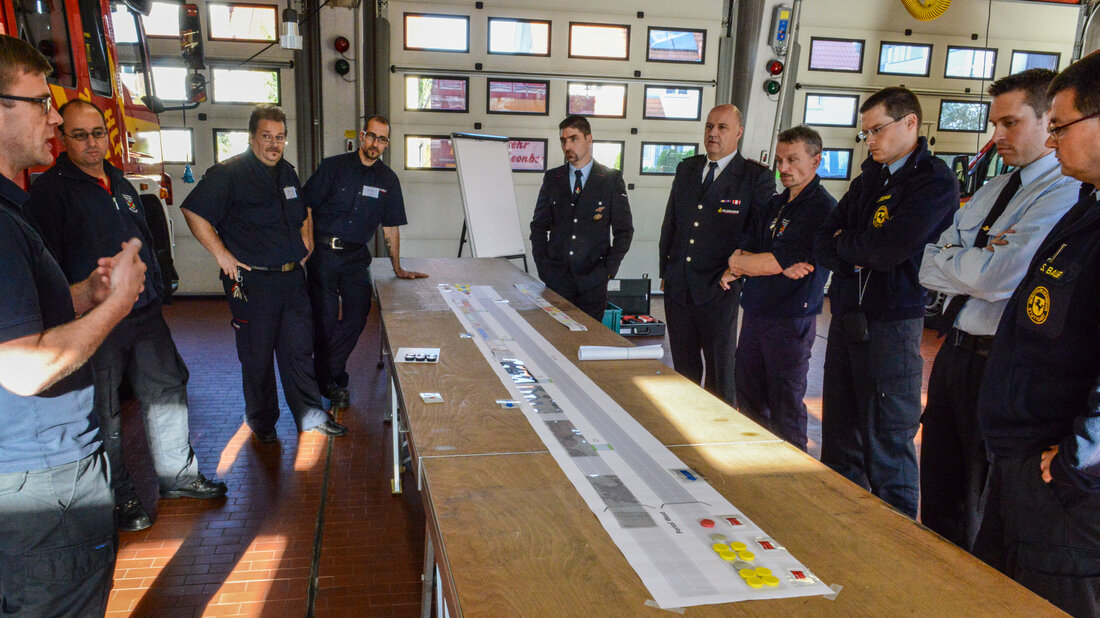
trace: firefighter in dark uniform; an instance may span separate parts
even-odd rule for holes
[[[1064,215],[1041,244],[1001,317],[987,364],[978,403],[979,423],[992,460],[986,491],[983,517],[973,553],[1073,616],[1100,616],[1100,284],[1100,208],[1095,187],[1100,186],[1100,54],[1095,52],[1072,65],[1054,79],[1047,93],[1053,96],[1047,145],[1055,149],[1063,174],[1083,181],[1078,202]]]
[[[147,266],[145,287],[129,315],[114,330],[92,358],[96,387],[96,403],[105,451],[111,466],[118,527],[129,532],[149,527],[153,523],[137,496],[123,459],[121,432],[122,418],[118,390],[125,378],[140,402],[147,439],[162,497],[216,498],[226,494],[226,484],[209,480],[202,475],[189,440],[187,392],[188,370],[177,350],[161,311],[162,282],[152,238],[138,192],[105,157],[109,143],[103,113],[90,102],[75,98],[62,106],[61,140],[67,150],[32,186],[26,210],[70,282],[82,281],[96,267],[98,258],[114,253],[121,243],[134,236],[142,241],[141,257]]]
[[[0,614],[7,616],[104,616],[112,585],[117,541],[109,479],[111,474],[98,433],[92,370],[86,363],[114,326],[129,314],[145,280],[145,268],[138,255],[142,244],[136,239],[102,257],[107,258],[84,280],[71,286],[37,233],[21,214],[28,195],[15,183],[25,178],[26,168],[53,164],[50,141],[62,119],[53,107],[47,77],[52,65],[34,47],[19,39],[0,35],[0,186],[0,466]]]
[[[568,163],[546,172],[537,200],[531,224],[532,253],[541,280],[550,288],[598,321],[602,320],[607,298],[607,281],[615,276],[630,246],[633,234],[632,218],[622,173],[595,162],[591,156],[592,135],[588,119],[572,114],[559,124],[561,147]]]
[[[775,193],[775,175],[764,166],[744,159],[736,149],[743,132],[743,120],[740,110],[728,103],[716,107],[709,112],[704,133],[706,154],[685,159],[678,166],[668,200],[659,242],[659,270],[664,294],[670,349],[675,370],[697,383],[703,382],[705,369],[705,387],[736,407],[734,366],[737,337],[737,318],[741,285],[737,280],[724,290],[718,284],[727,267],[727,260],[739,246],[749,223]]]
[[[282,157],[286,139],[286,115],[278,106],[263,104],[254,109],[249,120],[250,150],[210,168],[181,206],[194,236],[216,257],[232,314],[246,406],[245,418],[255,437],[263,443],[277,440],[276,427],[279,412],[272,354],[276,354],[285,397],[299,431],[311,431],[331,436],[344,436],[348,429],[332,420],[324,410],[314,371],[312,318],[303,265],[312,243],[308,209],[301,199],[298,179],[293,167]]]
[[[922,112],[916,96],[906,88],[890,87],[872,94],[861,107],[862,133],[870,154],[862,165],[862,171],[814,237],[816,261],[833,272],[829,295],[832,315],[824,364],[821,461],[914,519],[917,515],[919,483],[914,439],[920,424],[923,365],[920,353],[926,292],[917,279],[924,247],[949,226],[959,205],[958,181],[947,165],[928,150],[926,139],[918,135]]]
[[[378,226],[382,226],[388,254],[396,277],[411,279],[428,276],[423,273],[404,270],[400,264],[400,242],[399,227],[407,223],[400,183],[396,175],[380,158],[389,144],[390,124],[384,116],[373,116],[367,120],[360,135],[361,145],[357,151],[326,158],[303,187],[303,199],[312,212],[315,249],[307,263],[315,332],[315,367],[322,394],[330,399],[337,408],[347,407],[350,402],[346,364],[365,326],[372,302],[372,294],[369,268],[372,260],[368,245]]]
[[[816,172],[821,160],[822,140],[817,132],[805,126],[799,126],[779,133],[774,161],[785,191],[771,199],[743,237],[741,246],[728,261],[729,269],[722,279],[723,288],[738,277],[744,276],[741,303],[744,314],[736,355],[735,374],[739,409],[803,451],[807,449],[807,410],[804,402],[811,352],[816,333],[816,317],[823,307],[823,290],[829,271],[815,266],[813,258],[813,238],[824,219],[836,205],[836,200],[822,187]]]

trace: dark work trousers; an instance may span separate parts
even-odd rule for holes
[[[987,456],[977,419],[976,406],[987,357],[951,344],[952,333],[941,347],[932,366],[925,410],[921,420],[923,425],[920,468],[921,514],[922,523],[964,549],[971,550],[981,519],[980,501],[988,470]]]
[[[314,357],[317,381],[323,385],[332,382],[343,389],[348,386],[349,377],[346,371],[346,364],[366,324],[372,300],[369,265],[371,260],[369,249],[365,245],[356,250],[339,250],[318,246],[307,263],[309,291],[313,311],[315,352]]]
[[[734,368],[737,343],[737,321],[741,283],[734,282],[729,291],[724,291],[714,299],[704,304],[681,304],[669,295],[665,295],[665,307],[670,349],[675,370],[696,383],[700,383],[709,391],[720,397],[733,407],[737,406]]]
[[[974,547],[976,556],[1072,615],[1080,617],[1100,615],[1100,495],[1056,482],[1046,483],[1042,480],[1040,464],[1041,451],[1026,457],[1012,458],[994,457],[990,468],[984,502],[983,520]]]
[[[582,311],[594,318],[597,322],[602,322],[607,303],[607,288],[606,283],[582,290],[578,289],[575,281],[568,275],[562,282],[556,282],[554,286],[549,286],[554,291],[570,302]],[[619,330],[616,324],[615,331]]]
[[[830,324],[824,369],[821,462],[870,491],[911,518],[917,516],[919,487],[918,470],[914,442],[921,414],[922,363],[920,345],[923,326],[921,318],[869,322],[869,342],[849,344],[841,315],[834,315]]]
[[[793,318],[774,318],[747,313],[743,317],[736,353],[735,376],[739,409],[783,439],[806,451],[807,447],[807,409],[803,401],[807,388],[807,376],[816,330],[816,316]]]
[[[230,281],[222,274],[222,278],[232,314],[238,354],[242,367],[242,379],[246,407],[245,419],[252,430],[260,434],[274,433],[279,415],[273,355],[277,358],[285,399],[294,417],[298,431],[305,431],[328,420],[328,416],[321,408],[321,398],[314,371],[312,318],[304,271],[299,268],[289,272],[242,271],[246,300],[233,298]]]
[[[101,450],[78,461],[41,470],[0,474],[0,616],[103,617],[112,583],[117,543],[114,519],[114,503],[111,496],[109,464]]]
[[[100,422],[100,434],[112,473],[112,487],[116,503],[120,505],[135,497],[135,489],[124,464],[121,435],[122,421],[118,391],[123,379],[128,382],[141,405],[146,437],[160,488],[168,491],[186,485],[198,478],[199,468],[190,444],[187,395],[188,369],[178,353],[162,314],[160,303],[155,302],[136,310],[119,323],[92,357],[91,362],[95,378],[95,406]]]

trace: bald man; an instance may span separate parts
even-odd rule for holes
[[[706,154],[687,158],[679,164],[667,204],[659,245],[659,270],[664,293],[670,345],[675,370],[736,406],[733,356],[736,348],[737,318],[741,285],[738,279],[725,288],[720,286],[720,279],[727,268],[727,261],[739,245],[750,221],[775,193],[774,175],[765,166],[744,159],[736,149],[743,132],[742,114],[735,105],[725,104],[712,108],[707,117],[704,136]]]

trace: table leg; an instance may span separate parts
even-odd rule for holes
[[[431,618],[434,598],[433,590],[436,570],[434,554],[434,547],[430,528],[430,524],[426,524],[425,539],[425,554],[422,578],[423,585],[422,592],[422,609],[421,614],[423,618]]]
[[[402,493],[401,478],[401,425],[399,415],[399,408],[396,387],[391,373],[390,387],[390,411],[392,418],[390,425],[392,438],[393,460],[393,477],[391,483],[391,491],[394,495]]]

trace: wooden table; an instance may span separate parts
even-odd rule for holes
[[[504,260],[432,259],[407,261],[406,268],[427,272],[432,278],[408,281],[381,274],[376,281],[386,343],[392,351],[400,347],[441,347],[438,365],[391,363],[395,412],[394,436],[405,429],[414,470],[421,481],[427,518],[426,565],[427,582],[437,566],[446,608],[456,615],[667,615],[644,604],[650,595],[519,410],[502,409],[494,401],[511,397],[470,339],[461,338],[462,327],[436,289],[440,283],[490,285],[559,350],[574,359],[578,345],[626,345],[625,341],[547,289],[542,296],[590,329],[581,333],[568,331],[511,285],[535,281]],[[738,603],[687,608],[688,615],[970,615],[998,613],[1056,614],[1053,606],[913,521],[780,439],[655,360],[619,363],[581,362],[576,365],[666,446],[827,583],[844,586],[836,601],[818,597]],[[419,392],[441,392],[444,404],[422,404]]]

